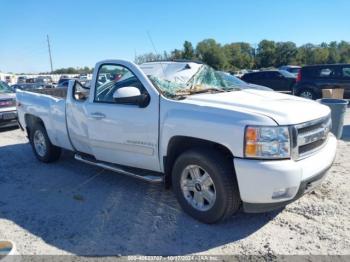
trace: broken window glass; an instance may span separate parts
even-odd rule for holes
[[[176,81],[176,77],[173,77],[174,80],[170,80],[163,78],[160,76],[149,76],[150,80],[161,90],[164,95],[170,98],[179,98],[184,97],[188,95],[199,93],[210,92],[223,92],[237,90],[241,89],[236,85],[231,82],[225,80],[223,75],[216,71],[212,68],[203,64],[199,69],[187,82],[180,81]]]

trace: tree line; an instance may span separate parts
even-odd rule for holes
[[[295,43],[290,41],[284,42],[277,42],[269,40],[263,40],[258,44],[254,46],[245,42],[236,42],[222,45],[213,39],[206,39],[201,41],[194,47],[191,42],[187,41],[184,42],[182,49],[174,49],[169,53],[165,51],[161,54],[149,53],[143,54],[135,57],[135,62],[139,64],[146,62],[165,60],[184,59],[201,61],[209,65],[218,70],[235,71],[242,69],[250,69],[269,68],[273,67],[277,68],[283,65],[301,65],[335,63],[350,63],[350,42],[345,41],[325,43],[318,45],[308,43],[298,47]]]
[[[73,67],[63,68],[57,69],[51,72],[43,72],[39,74],[89,74],[93,73],[93,69],[95,68],[90,68],[86,66],[84,67],[79,67],[75,68]]]

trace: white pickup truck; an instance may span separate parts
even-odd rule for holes
[[[181,206],[188,214],[205,223],[213,223],[229,217],[242,207],[245,212],[263,212],[283,207],[311,190],[320,183],[333,162],[336,152],[336,138],[329,132],[331,123],[329,108],[314,101],[269,91],[251,89],[233,85],[223,79],[222,75],[205,65],[193,62],[169,62],[147,63],[139,66],[131,62],[120,60],[107,60],[96,64],[93,79],[89,88],[84,87],[77,81],[71,81],[67,89],[48,89],[17,92],[17,106],[20,125],[27,134],[37,158],[45,163],[59,159],[61,148],[74,151],[77,160],[152,182],[164,182],[166,187],[172,187]]]

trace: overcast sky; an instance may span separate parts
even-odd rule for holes
[[[48,33],[51,39],[53,63],[54,69],[72,66],[93,66],[98,60],[116,58],[133,60],[135,55],[155,51],[147,35],[149,31],[158,52],[169,51],[175,48],[182,48],[183,40],[189,40],[194,44],[206,38],[213,38],[224,44],[230,42],[243,41],[256,44],[263,39],[279,41],[292,41],[299,45],[310,42],[316,43],[345,40],[350,42],[350,0],[334,0],[330,1],[310,0],[277,1],[273,0],[249,0],[245,1],[231,0],[224,1],[218,0],[174,0],[82,1],[62,0],[58,1],[48,0],[1,0],[0,5],[1,9],[0,20],[0,70],[4,72],[30,72],[49,71],[50,67],[46,39]]]

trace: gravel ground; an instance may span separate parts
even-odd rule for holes
[[[170,190],[163,189],[161,185],[153,185],[75,161],[71,153],[65,152],[62,158],[56,163],[47,165],[39,162],[35,159],[27,140],[18,129],[0,131],[0,239],[12,240],[15,244],[17,252],[21,254],[131,255],[185,255],[194,254],[217,255],[263,254],[280,255],[296,254],[309,255],[350,255],[350,182],[349,178],[350,164],[350,112],[347,113],[343,138],[338,143],[339,147],[336,160],[322,186],[282,210],[263,214],[249,214],[239,213],[224,223],[213,225],[205,225],[194,220],[182,212]]]

